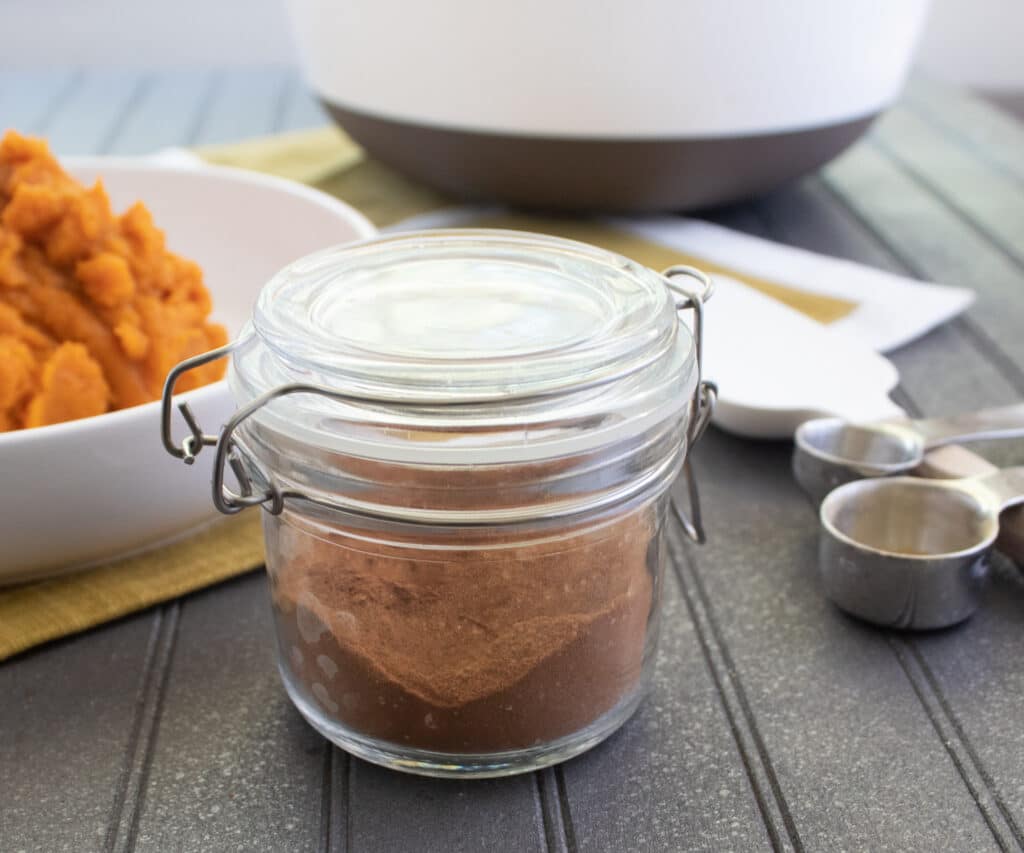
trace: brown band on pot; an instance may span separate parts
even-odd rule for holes
[[[726,203],[762,193],[821,167],[861,136],[878,113],[840,122],[787,132],[671,139],[567,138],[519,135],[436,127],[374,116],[324,100],[324,105],[337,122],[377,159],[451,196],[473,201],[497,201],[525,207],[558,210],[596,210],[634,212],[696,209]]]

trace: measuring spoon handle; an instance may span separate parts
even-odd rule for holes
[[[998,501],[1001,510],[1024,503],[1024,466],[1017,466],[1000,470],[971,479]]]
[[[913,427],[924,439],[926,450],[961,441],[1008,438],[1024,436],[1024,403],[946,417],[914,420]]]

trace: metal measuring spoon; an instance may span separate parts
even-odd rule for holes
[[[1024,403],[950,417],[857,424],[838,418],[822,418],[806,421],[796,430],[792,467],[797,482],[817,504],[833,489],[842,484],[863,478],[887,476],[909,471],[921,463],[927,451],[951,443],[1024,436]]]
[[[865,480],[846,484],[831,492],[821,505],[820,571],[826,595],[843,610],[882,626],[916,629],[944,628],[967,619],[978,606],[980,589],[988,573],[988,555],[999,531],[999,512],[1010,506],[1024,502],[1024,467],[1014,467],[978,477],[950,480],[929,480],[911,477]]]

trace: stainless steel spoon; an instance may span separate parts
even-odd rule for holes
[[[978,607],[980,590],[988,573],[988,556],[999,531],[999,512],[1008,507],[1024,502],[1024,467],[1015,467],[978,477],[950,480],[932,480],[910,477],[864,480],[843,485],[829,494],[820,507],[821,536],[819,550],[819,566],[825,594],[843,610],[882,626],[915,629],[942,628],[966,620]]]
[[[928,450],[953,443],[1024,436],[1024,403],[949,417],[899,421],[894,420],[857,424],[838,418],[820,418],[805,422],[796,431],[792,467],[797,482],[817,504],[833,489],[842,484],[863,478],[887,476],[909,471],[919,465]]]

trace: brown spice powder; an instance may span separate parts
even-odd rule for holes
[[[327,533],[292,513],[267,518],[268,554],[282,660],[293,681],[323,712],[357,734],[434,752],[483,753],[524,748],[577,732],[609,710],[637,686],[644,661],[648,621],[654,611],[660,567],[657,500],[605,524],[524,545],[509,544],[498,534],[476,534],[473,544],[455,538],[429,550],[399,543],[368,542],[338,528]]]

